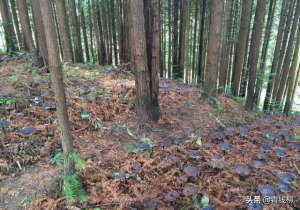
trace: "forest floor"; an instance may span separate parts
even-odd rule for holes
[[[133,76],[124,66],[116,68],[81,64],[64,66],[66,92],[75,150],[87,164],[82,178],[88,201],[84,204],[67,205],[66,199],[58,196],[61,167],[49,164],[50,159],[61,150],[61,146],[55,112],[53,93],[50,88],[49,74],[43,69],[34,68],[29,57],[8,57],[2,56],[0,66],[0,118],[6,119],[10,124],[0,132],[0,209],[99,209],[194,209],[204,207],[207,203],[216,209],[263,209],[257,204],[248,204],[249,196],[277,196],[278,204],[265,204],[264,209],[293,209],[300,208],[300,147],[299,143],[300,129],[300,116],[287,117],[280,115],[271,116],[253,112],[246,112],[241,104],[227,97],[219,96],[217,107],[201,96],[201,90],[195,87],[187,86],[180,82],[160,79],[160,102],[162,117],[158,123],[150,123],[142,130],[138,129],[138,120],[134,111],[134,83]],[[22,137],[19,130],[24,127],[36,128],[37,132],[29,137]]]

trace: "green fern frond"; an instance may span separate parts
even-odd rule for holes
[[[72,175],[64,176],[63,179],[63,184],[64,182],[63,188],[64,194],[66,198],[68,203],[72,203],[76,201],[78,201],[81,203],[83,203],[87,201],[87,198],[82,186],[79,176],[76,174]]]

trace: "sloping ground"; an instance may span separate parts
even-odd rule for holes
[[[132,208],[143,209],[187,209],[198,203],[204,195],[208,196],[211,205],[217,209],[246,209],[246,196],[260,195],[260,187],[265,193],[264,185],[270,185],[280,195],[299,197],[299,149],[299,145],[291,142],[299,127],[299,119],[278,116],[264,117],[260,114],[248,113],[237,103],[228,98],[220,97],[222,111],[215,117],[213,108],[200,95],[199,89],[185,86],[181,83],[162,79],[160,86],[160,98],[162,118],[157,124],[150,123],[144,131],[137,130],[138,121],[134,113],[134,84],[131,73],[122,68],[114,69],[83,65],[70,65],[64,67],[71,125],[75,140],[75,148],[87,164],[87,170],[83,176],[84,184],[88,197],[88,203],[81,208],[94,209],[98,207],[102,209],[128,209]],[[22,179],[32,172],[23,170],[36,163],[45,165],[53,155],[61,150],[53,104],[53,94],[50,90],[49,74],[43,69],[35,69],[27,62],[21,59],[12,61],[8,59],[8,62],[1,63],[0,71],[5,77],[0,78],[1,86],[10,87],[10,91],[1,90],[1,97],[17,97],[17,105],[0,105],[0,115],[9,121],[9,125],[1,139],[2,145],[0,160],[0,185],[10,183],[17,188]],[[36,197],[27,194],[32,206],[28,209],[76,209],[75,206],[67,208],[65,200],[48,195],[40,200],[34,201]],[[33,127],[38,129],[34,136],[24,138],[20,136],[19,131],[23,127]],[[277,185],[284,172],[290,172],[294,178],[288,183]],[[148,146],[141,142],[149,138],[156,146],[150,150]],[[132,147],[147,151],[132,154]],[[292,205],[283,205],[283,209],[292,209]],[[16,202],[7,209],[15,209]],[[239,170],[243,175],[237,174],[236,169],[237,165]],[[7,178],[15,173],[15,179]],[[267,205],[266,209],[271,209],[273,205]],[[287,185],[288,189],[282,190]]]

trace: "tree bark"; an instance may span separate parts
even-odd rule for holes
[[[232,78],[233,76],[232,85],[232,93],[235,97],[239,95],[239,91],[242,72],[243,66],[246,50],[247,40],[250,22],[251,20],[251,0],[242,0],[242,11],[240,27],[239,34],[238,42],[236,44],[235,58],[234,61],[233,73]]]
[[[17,5],[19,12],[20,20],[21,24],[22,32],[24,43],[24,48],[25,50],[35,54],[36,52],[35,46],[34,46],[32,34],[29,18],[28,14],[28,10],[26,0],[16,0]]]
[[[91,60],[90,58],[89,47],[88,40],[86,23],[86,19],[84,10],[84,6],[82,5],[80,5],[81,9],[81,24],[83,33],[83,37],[85,49],[86,60],[89,62]]]
[[[150,78],[150,93],[151,97],[150,118],[154,121],[158,121],[160,117],[160,109],[158,100],[159,92],[159,80],[158,75],[160,67],[160,25],[159,4],[159,0],[151,0],[153,1],[144,0],[144,7],[146,30],[146,36],[147,58],[148,67]]]
[[[290,32],[289,40],[288,42],[287,51],[285,55],[282,70],[282,76],[280,79],[279,85],[278,92],[276,96],[276,103],[281,105],[282,104],[283,96],[285,88],[289,73],[291,63],[291,59],[293,54],[295,43],[295,37],[299,21],[300,11],[300,0],[297,0],[297,3],[294,18],[291,31]]]
[[[299,61],[300,40],[300,28],[298,25],[298,30],[296,38],[297,40],[295,45],[295,49],[294,54],[292,59],[292,63],[289,71],[288,84],[287,91],[287,95],[285,104],[284,108],[284,112],[288,115],[288,114],[292,107],[293,99],[293,92],[295,84],[297,80],[297,69]]]
[[[256,101],[256,105],[258,105],[261,97],[261,93],[263,82],[265,75],[266,66],[267,56],[268,49],[271,32],[273,23],[275,8],[276,8],[276,0],[270,0],[269,7],[268,17],[267,21],[266,28],[264,36],[264,40],[261,55],[261,59],[260,63],[258,79],[256,87],[255,96]]]
[[[77,62],[82,62],[84,61],[83,57],[82,44],[81,38],[80,25],[79,25],[77,16],[75,0],[68,0],[69,2],[69,8],[71,19],[72,30],[72,34],[74,41],[74,53],[75,57],[74,61]]]
[[[178,58],[179,52],[178,54],[179,46],[179,38],[178,34],[179,34],[178,30],[179,14],[179,0],[174,0],[174,10],[173,35],[173,76],[176,80],[178,78],[179,64],[179,56]]]
[[[221,35],[223,4],[224,6],[224,0],[210,0],[209,2],[210,16],[209,31],[208,44],[207,54],[206,75],[206,80],[204,86],[204,91],[213,95],[216,95],[219,64],[220,58],[219,49],[221,42],[222,37]]]
[[[204,79],[202,75],[203,75],[204,70],[203,66],[203,62],[202,62],[204,58],[203,53],[204,55],[204,48],[203,50],[204,44],[204,31],[205,25],[206,7],[207,1],[205,0],[203,0],[202,3],[201,21],[200,25],[199,43],[199,47],[198,52],[199,50],[198,58],[197,75],[197,83],[200,84]]]
[[[60,37],[62,45],[62,50],[63,58],[64,62],[72,62],[73,58],[73,53],[70,36],[69,26],[66,15],[65,1],[63,0],[55,0],[56,9],[58,21],[58,25]]]
[[[185,66],[186,44],[186,37],[188,37],[189,36],[187,28],[188,23],[188,19],[189,1],[187,0],[181,0],[180,3],[180,25],[179,44],[179,69],[177,69],[176,78],[183,78]]]
[[[255,90],[256,80],[257,80],[256,76],[257,70],[256,72],[261,42],[262,31],[264,24],[265,2],[265,0],[258,0],[255,17],[255,19],[251,43],[251,46],[249,54],[249,61],[248,65],[249,73],[249,78],[245,108],[250,111],[254,109],[255,103]]]
[[[282,1],[281,9],[280,18],[277,36],[275,48],[273,55],[273,59],[270,72],[269,77],[267,88],[266,95],[264,102],[263,110],[266,111],[269,109],[270,101],[272,96],[273,88],[274,90],[275,78],[275,74],[278,64],[279,57],[280,53],[280,49],[283,37],[284,31],[284,26],[286,21],[287,15],[288,1]]]
[[[226,0],[224,16],[223,29],[222,52],[220,66],[221,66],[219,76],[219,88],[221,92],[224,92],[226,87],[227,76],[228,72],[229,56],[229,49],[230,23],[230,15],[232,3],[232,0]]]
[[[0,0],[0,9],[4,31],[5,40],[7,49],[7,53],[10,53],[17,50],[16,41],[16,36],[14,31],[13,24],[9,11],[8,3],[7,0]]]
[[[131,60],[132,66],[134,70],[135,74],[135,79],[136,85],[135,83],[136,95],[136,110],[139,121],[142,125],[146,123],[149,118],[150,114],[150,107],[151,101],[149,81],[149,75],[147,61],[146,41],[144,13],[144,1],[138,0],[129,0],[129,12],[128,16],[129,16],[130,27],[129,34],[130,32]]]
[[[22,37],[20,28],[19,23],[17,12],[16,4],[16,0],[10,0],[11,9],[12,17],[15,29],[16,29],[16,33],[18,41],[19,47],[19,49],[24,50],[24,44],[22,40]]]
[[[73,152],[73,142],[70,128],[69,123],[67,107],[66,102],[63,79],[62,67],[61,62],[59,58],[59,52],[57,40],[57,36],[55,32],[55,27],[53,19],[53,12],[49,0],[40,0],[40,5],[42,13],[43,20],[45,31],[47,47],[49,55],[49,67],[52,84],[55,95],[57,115],[58,120],[61,133],[62,144],[65,157],[64,166],[64,171],[65,175],[70,175],[74,173],[74,164],[70,157]]]
[[[43,24],[42,19],[40,7],[40,1],[38,0],[32,0],[32,12],[34,21],[36,37],[37,49],[37,54],[41,60],[40,63],[42,65],[47,65],[48,55],[47,49],[45,41],[45,33]]]
[[[112,30],[113,47],[114,54],[114,57],[115,65],[118,65],[119,61],[118,54],[117,43],[116,26],[115,9],[115,0],[111,0],[109,1],[110,3],[111,14],[111,18],[112,26],[111,24]]]

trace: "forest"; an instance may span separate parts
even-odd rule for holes
[[[0,0],[0,210],[108,210],[112,209],[123,210],[231,210],[300,209],[300,0]]]

